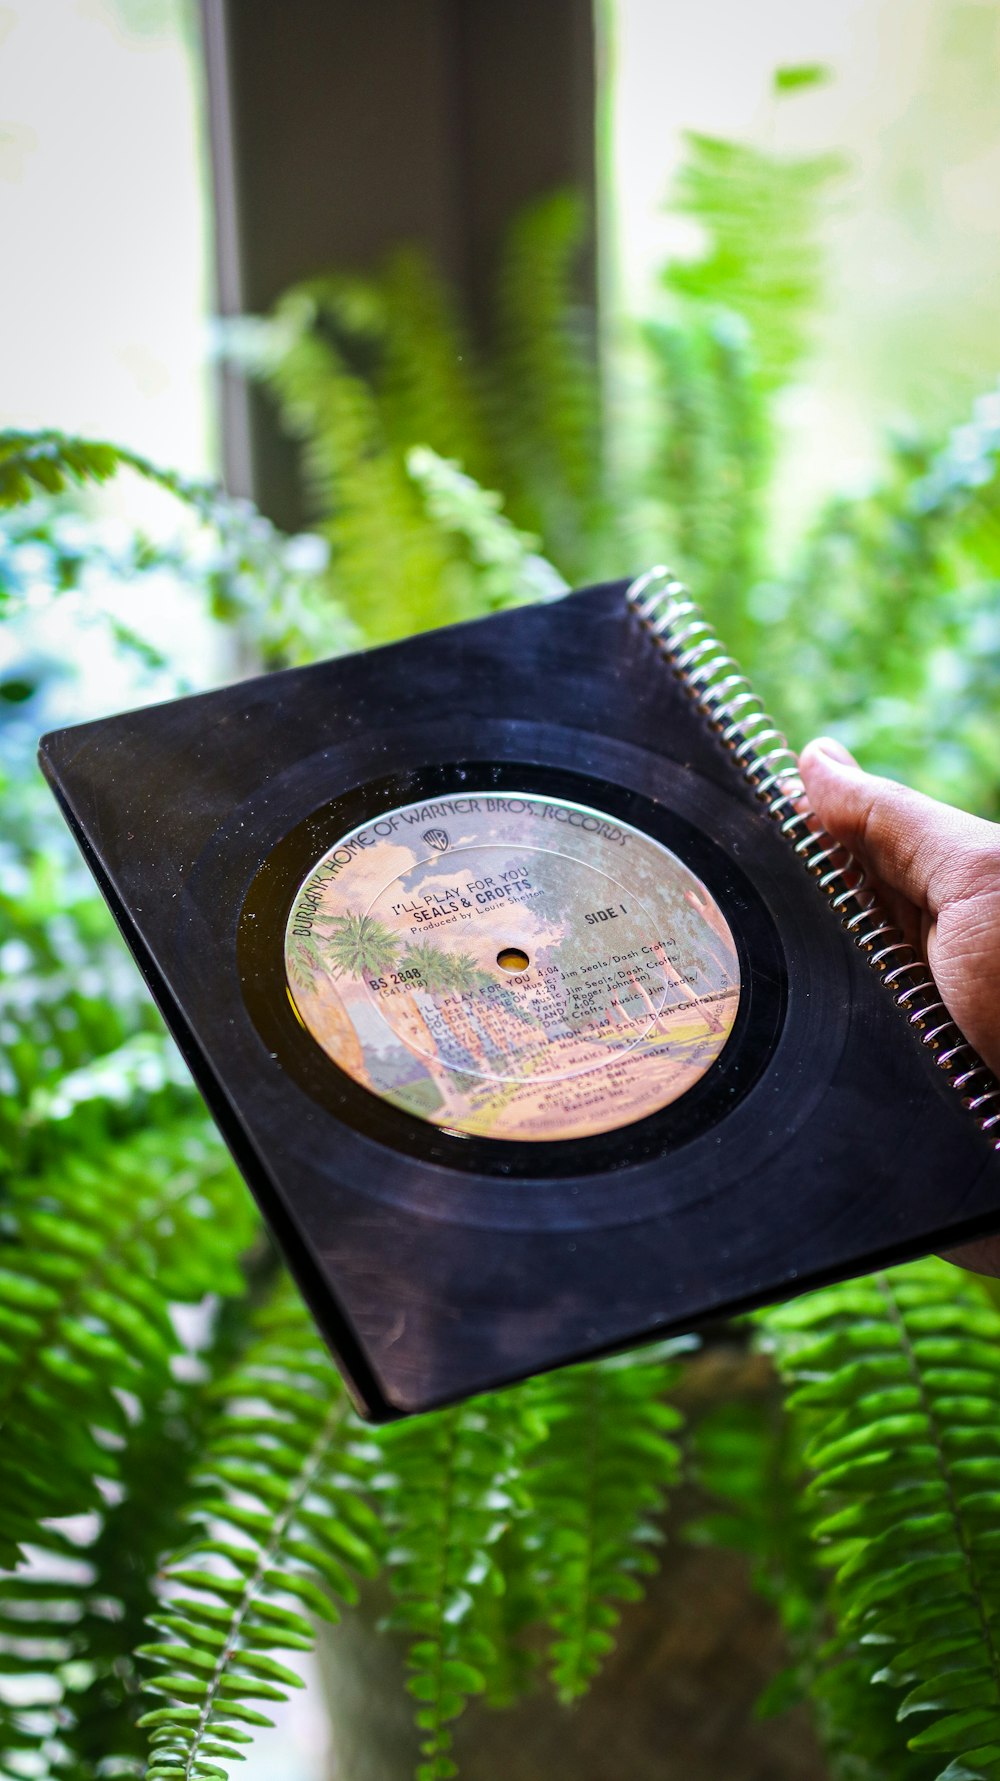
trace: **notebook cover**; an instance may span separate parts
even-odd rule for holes
[[[964,1241],[1000,1224],[1000,1168],[992,1149],[629,609],[622,581],[376,649],[53,733],[42,740],[40,762],[145,978],[364,1412],[379,1419],[423,1409],[879,1265]],[[743,952],[746,1065],[717,1071],[671,1122],[640,1122],[577,1144],[470,1147],[344,1083],[323,1059],[323,1091],[272,1048],[251,1008],[256,992],[241,911],[267,860],[321,810],[329,833],[413,799],[443,797],[474,785],[566,796],[657,833],[719,886]],[[274,933],[261,939],[260,981],[275,981]]]

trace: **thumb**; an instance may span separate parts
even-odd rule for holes
[[[827,831],[857,856],[870,872],[935,918],[950,901],[967,899],[982,887],[984,875],[995,883],[1000,846],[1000,828],[892,781],[865,772],[841,744],[826,737],[810,742],[800,755],[800,771],[812,808]]]

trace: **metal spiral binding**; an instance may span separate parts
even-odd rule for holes
[[[994,1147],[1000,1151],[1000,1085],[949,1016],[926,963],[887,917],[857,860],[820,827],[806,802],[796,756],[734,660],[727,654],[685,586],[667,569],[658,565],[640,576],[627,590],[627,599],[662,650],[685,689],[701,709],[753,789],[831,905],[932,1056]]]

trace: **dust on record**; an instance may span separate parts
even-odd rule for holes
[[[638,829],[578,803],[523,794],[482,792],[395,808],[348,833],[320,858],[294,897],[285,932],[285,963],[290,1001],[304,1027],[332,1061],[358,1083],[400,1108],[453,1132],[509,1140],[558,1140],[600,1133],[632,1123],[672,1103],[701,1080],[728,1041],[740,1001],[740,973],[734,934],[707,888],[674,853]]]

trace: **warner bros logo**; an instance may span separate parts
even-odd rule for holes
[[[449,844],[449,837],[447,832],[442,829],[436,828],[424,832],[423,837],[424,841],[437,850],[441,852],[445,851]]]

